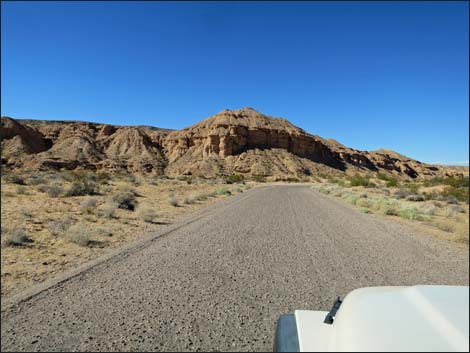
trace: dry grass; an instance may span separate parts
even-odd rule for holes
[[[371,213],[398,218],[428,227],[436,228],[441,231],[440,235],[446,239],[469,244],[469,232],[468,228],[469,218],[469,205],[459,201],[451,195],[443,196],[440,192],[445,189],[434,186],[430,189],[417,182],[410,184],[389,183],[379,179],[365,179],[359,186],[353,187],[346,181],[341,182],[337,180],[315,184],[311,187],[320,193],[341,198],[346,202],[359,208],[361,213]],[[369,180],[377,186],[370,188]],[[396,186],[387,188],[387,183]],[[367,188],[361,184],[367,184]]]
[[[224,186],[234,190],[238,185],[226,185],[221,181],[194,179],[190,185],[187,181],[152,177],[139,177],[131,182],[124,177],[113,177],[104,181],[104,187],[99,178],[88,176],[92,182],[94,190],[99,189],[99,194],[91,196],[66,196],[64,190],[69,190],[76,178],[59,172],[48,172],[25,176],[8,180],[2,176],[2,246],[8,246],[8,251],[1,251],[1,284],[2,296],[16,293],[27,287],[52,277],[59,273],[94,259],[109,249],[118,247],[135,240],[145,234],[156,231],[167,224],[171,224],[178,217],[226,197],[226,195],[218,195],[217,190]],[[11,232],[6,230],[20,229],[35,242],[22,242],[17,246],[10,246],[6,244]],[[192,202],[175,207],[167,202],[171,195],[181,201],[188,197]],[[22,179],[27,181],[25,194],[17,194],[16,189]],[[149,222],[153,215],[142,209],[158,210],[158,223],[154,218]],[[47,191],[52,187],[57,191],[49,196]],[[133,204],[137,212],[131,212],[128,207]]]

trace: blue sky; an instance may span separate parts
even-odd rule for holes
[[[426,162],[468,162],[469,95],[469,71],[468,4],[464,2],[218,2],[2,2],[2,94],[2,115],[20,118],[82,120],[128,125],[143,124],[176,129],[185,127],[227,108],[234,109],[249,106],[269,115],[284,117],[311,133],[335,139],[348,146],[363,150],[388,148]]]

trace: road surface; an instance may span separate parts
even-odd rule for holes
[[[367,286],[433,284],[468,284],[468,248],[427,235],[415,234],[406,226],[375,216],[363,214],[338,200],[317,193],[305,186],[266,186],[235,196],[211,206],[163,235],[135,248],[131,248],[20,303],[2,308],[2,350],[99,351],[160,351],[196,350],[245,351],[272,350],[275,322],[279,315],[297,309],[329,310],[337,294],[343,296],[355,288]]]

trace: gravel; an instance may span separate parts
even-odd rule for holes
[[[141,246],[126,248],[117,255],[26,300],[2,309],[1,350],[58,351],[179,351],[183,350],[262,351],[272,350],[276,318],[281,314],[297,309],[328,310],[337,295],[343,296],[355,288],[370,286],[428,284],[468,285],[468,247],[423,234],[417,234],[404,225],[372,215],[364,214],[339,200],[318,193],[305,186],[265,186],[237,195],[209,207],[189,222],[183,222],[172,231]]]

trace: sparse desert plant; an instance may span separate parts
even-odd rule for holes
[[[226,182],[227,184],[240,183],[244,182],[244,177],[242,175],[234,174],[227,177]]]
[[[91,199],[84,200],[80,205],[80,210],[82,213],[83,214],[94,214],[96,210],[98,202],[96,199],[91,198]]]
[[[8,175],[6,179],[9,183],[20,185],[26,185],[24,178],[21,177],[17,175],[13,174],[9,175]]]
[[[66,239],[70,242],[74,243],[80,246],[90,246],[93,242],[92,237],[92,233],[87,227],[82,224],[75,224],[68,229],[66,235]]]
[[[47,182],[44,177],[40,176],[31,176],[28,180],[28,184],[33,185],[37,185],[46,184]]]
[[[48,225],[50,230],[53,235],[59,235],[64,234],[67,229],[72,225],[72,220],[67,216],[62,218],[51,221]]]
[[[398,199],[403,199],[411,195],[412,194],[411,191],[410,191],[406,189],[400,189],[394,192],[394,196]]]
[[[135,186],[140,186],[142,184],[141,180],[134,175],[133,174],[128,177],[128,181]]]
[[[400,217],[411,220],[416,220],[418,217],[418,209],[415,207],[405,207],[400,210],[399,215]]]
[[[138,211],[138,216],[143,220],[146,222],[151,223],[153,223],[155,219],[157,216],[156,212],[153,209],[149,208],[139,208]]]
[[[22,208],[21,207],[20,212],[23,217],[30,218],[32,217],[32,213],[28,210],[24,208]]]
[[[425,198],[421,195],[410,195],[406,197],[407,202],[408,201],[419,202],[425,201]]]
[[[96,183],[92,182],[73,182],[71,186],[66,191],[65,195],[70,197],[73,196],[77,196],[94,195],[98,193],[98,187]]]
[[[217,193],[220,195],[231,195],[231,191],[228,189],[223,187],[219,189]]]
[[[360,186],[368,187],[372,186],[372,184],[369,177],[357,174],[352,177],[350,177],[350,185],[351,187]]]
[[[345,201],[353,205],[357,205],[356,204],[359,198],[355,195],[349,195],[345,197]]]
[[[189,197],[184,197],[183,203],[186,204],[190,204],[192,203],[192,199]]]
[[[367,192],[363,192],[358,195],[360,198],[367,198],[368,197],[368,193]]]
[[[6,246],[23,246],[27,244],[32,242],[32,240],[24,230],[24,229],[19,228],[15,228],[4,233],[2,233],[3,240],[3,244]]]
[[[448,196],[444,196],[444,200],[449,204],[453,204],[454,205],[458,204],[458,198],[453,195],[446,195]]]
[[[60,196],[62,195],[64,191],[62,187],[58,184],[54,184],[46,188],[46,191],[49,197],[55,198]]]
[[[137,205],[136,192],[132,189],[126,189],[128,188],[119,191],[119,192],[112,196],[111,201],[111,203],[114,203],[119,208],[134,211]]]
[[[48,189],[48,186],[43,184],[39,184],[36,188],[37,191],[39,192],[46,193]]]
[[[365,208],[369,208],[371,203],[368,199],[360,198],[356,201],[356,206]]]
[[[444,211],[446,217],[453,217],[459,213],[465,213],[465,209],[457,205],[450,205],[445,208]]]
[[[21,194],[23,195],[27,194],[27,190],[25,186],[19,185],[18,187],[17,185],[16,192],[17,194]]]
[[[362,208],[359,210],[363,213],[368,214],[372,212],[367,208]]]
[[[264,176],[260,175],[253,175],[252,178],[255,182],[259,182],[263,183],[266,182],[266,178]]]
[[[173,196],[168,199],[169,204],[175,207],[176,207],[180,204],[179,203],[176,197]]]
[[[419,213],[421,213],[425,215],[431,215],[429,216],[435,215],[437,211],[437,207],[433,204],[427,203],[419,208]]]
[[[109,203],[103,207],[101,211],[103,216],[110,219],[113,218],[117,218],[115,213],[118,206],[114,203]]]

